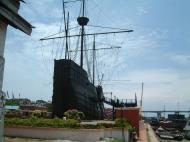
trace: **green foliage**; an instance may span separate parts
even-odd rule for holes
[[[124,118],[119,118],[115,120],[115,126],[118,127],[125,128],[132,129],[132,125]]]
[[[101,129],[106,128],[113,128],[116,126],[114,124],[106,123],[98,123],[97,125],[93,124],[82,124],[81,123],[80,128],[89,129],[100,129],[103,128]]]
[[[46,104],[47,110],[48,112],[52,112],[53,108],[52,103],[48,103]]]
[[[122,142],[124,141],[119,139],[115,139],[110,142]]]
[[[64,113],[65,117],[68,119],[70,119],[79,120],[79,121],[85,118],[85,117],[84,113],[75,109],[71,109],[73,110],[69,110]]]
[[[115,127],[115,125],[110,123],[98,123],[97,125],[101,128],[111,128]]]
[[[13,100],[15,99],[9,99],[11,100],[6,100],[5,105],[15,106],[19,106],[19,100],[17,99]]]
[[[78,128],[79,126],[78,121],[70,119],[66,120],[58,119],[59,118],[51,119],[46,119],[38,118],[34,116],[28,119],[23,119],[15,118],[9,119],[5,119],[5,125],[8,126],[26,126],[43,127],[48,127],[65,128]]]
[[[11,118],[15,118],[15,117],[19,118],[21,115],[21,111],[19,110],[5,110],[5,117]]]
[[[34,110],[32,113],[32,117],[33,116],[40,118],[41,116],[42,111],[38,110]]]
[[[86,124],[79,124],[79,122],[78,120],[70,119],[65,120],[57,118],[51,119],[37,118],[39,117],[33,116],[32,117],[27,119],[13,118],[6,118],[5,121],[5,125],[8,126],[25,126],[42,127],[46,127],[63,128],[76,128],[93,129],[109,128],[120,127],[124,127],[129,129],[132,128],[130,124],[124,119],[117,119],[115,123],[116,124],[100,123],[96,124],[98,125]]]
[[[101,125],[97,125],[87,124],[83,124],[79,126],[81,127],[79,128],[88,129],[96,129],[105,128]]]

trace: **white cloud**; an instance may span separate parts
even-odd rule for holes
[[[174,55],[170,57],[172,58],[171,59],[176,62],[182,64],[190,64],[190,55]]]

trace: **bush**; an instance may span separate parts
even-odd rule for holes
[[[115,126],[118,127],[125,128],[132,129],[132,125],[124,118],[119,118],[115,120]]]
[[[111,128],[115,127],[115,125],[110,123],[100,123],[96,124],[100,126],[98,127],[105,128]]]
[[[110,142],[122,142],[124,141],[119,139],[115,139]]]
[[[34,110],[32,113],[32,117],[33,116],[40,118],[41,116],[42,111],[38,110]]]
[[[76,128],[80,126],[78,123],[78,121],[70,119],[66,120],[58,119],[59,118],[51,119],[46,119],[38,118],[34,116],[29,119],[23,119],[15,118],[9,119],[5,119],[5,125],[8,126],[26,126],[43,127],[48,127],[65,128]]]
[[[87,124],[83,124],[79,126],[81,127],[79,128],[88,129],[94,129],[105,128],[100,125]]]
[[[79,121],[84,119],[85,117],[84,113],[75,109],[71,109],[73,110],[69,110],[64,113],[64,114],[67,119],[71,119],[78,120]]]

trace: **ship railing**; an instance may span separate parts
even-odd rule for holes
[[[104,98],[104,102],[110,105],[117,107],[125,106],[126,107],[136,107],[137,105],[137,100],[135,99],[123,99],[121,100],[117,99],[113,99],[106,97]]]

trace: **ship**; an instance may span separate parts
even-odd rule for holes
[[[79,35],[81,39],[81,50],[80,48],[81,56],[80,65],[79,65],[72,60],[66,57],[68,56],[66,55],[65,58],[66,59],[54,60],[54,67],[53,88],[53,95],[52,99],[53,109],[53,117],[57,117],[61,118],[64,116],[64,112],[74,109],[78,110],[84,113],[85,117],[85,119],[91,120],[92,119],[103,119],[104,117],[104,108],[103,99],[104,99],[102,86],[98,85],[99,86],[95,86],[93,82],[92,84],[89,80],[87,72],[85,71],[83,67],[84,37],[85,27],[87,24],[89,20],[84,14],[85,2],[85,0],[83,0],[82,3],[82,14],[81,16],[77,18],[78,23],[81,27],[81,34]],[[66,30],[65,28],[66,37],[67,39],[68,30],[68,26]],[[66,51],[68,54],[68,46],[66,42]]]
[[[116,31],[97,33],[91,33],[89,34],[85,33],[85,26],[87,26],[89,19],[85,15],[85,0],[81,0],[81,13],[77,20],[78,23],[81,28],[79,35],[69,35],[69,22],[69,13],[66,20],[65,16],[66,17],[64,4],[64,0],[63,1],[64,22],[65,28],[65,59],[54,60],[54,66],[53,85],[52,108],[52,117],[57,117],[62,118],[65,112],[69,110],[75,109],[84,113],[85,119],[90,120],[98,120],[104,118],[104,103],[105,99],[103,93],[103,89],[101,84],[95,85],[95,49],[95,38],[97,35],[110,34],[130,32],[134,30],[128,30]],[[92,71],[93,75],[93,78],[90,82],[88,72],[84,69],[83,60],[83,52],[87,49],[84,49],[85,43],[85,36],[94,36],[93,49],[92,48],[93,54],[93,67]],[[69,45],[68,39],[73,37],[79,37],[80,41],[80,55],[80,64],[78,64],[73,60],[69,56]],[[47,38],[42,40],[52,39],[56,39],[54,38]]]

